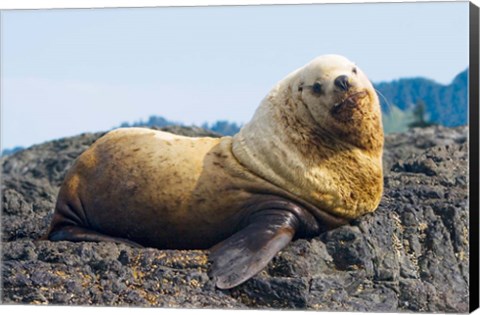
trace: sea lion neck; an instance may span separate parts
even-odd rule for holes
[[[306,109],[299,108],[300,104],[287,96],[292,89],[286,80],[279,83],[263,100],[249,123],[244,126],[233,138],[232,145],[232,152],[239,162],[258,176],[294,194],[301,195],[300,191],[295,188],[300,174],[305,174],[310,167],[317,165],[322,161],[316,159],[317,155],[306,151],[306,146],[312,148],[310,144],[305,144],[311,130],[307,128],[309,122],[301,118],[293,112]]]
[[[300,80],[298,72],[294,72],[278,83],[261,102],[250,122],[245,125],[233,138],[232,147],[233,153],[239,161],[260,176],[280,186],[286,185],[285,181],[296,178],[310,167],[317,165],[322,162],[324,154],[329,152],[348,149],[351,145],[338,140],[326,130],[321,128],[312,116],[307,107],[298,97],[294,87]]]

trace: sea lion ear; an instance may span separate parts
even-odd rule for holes
[[[304,84],[305,83],[301,82],[298,87],[298,90],[299,92],[303,91]]]
[[[209,260],[213,263],[211,268],[210,275],[214,280],[217,287],[221,289],[227,289],[232,288],[244,282],[252,277],[262,270],[278,252],[286,246],[292,239],[300,222],[295,215],[288,211],[284,210],[269,209],[260,211],[250,218],[250,223],[244,228],[227,239],[216,245],[211,250]]]

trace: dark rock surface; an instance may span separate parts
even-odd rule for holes
[[[346,311],[400,312],[405,311],[434,312],[467,312],[469,291],[468,188],[468,127],[454,128],[431,127],[426,129],[415,129],[406,133],[387,136],[385,151],[385,194],[380,206],[376,212],[310,240],[300,239],[293,242],[272,261],[265,270],[239,287],[229,290],[217,290],[208,277],[207,251],[168,251],[149,248],[139,249],[112,243],[81,243],[36,241],[46,230],[50,220],[59,186],[65,173],[75,158],[103,133],[85,134],[37,145],[2,159],[2,259],[3,303],[141,306],[200,308],[275,308]],[[212,135],[198,129],[173,127],[169,131],[187,135]]]

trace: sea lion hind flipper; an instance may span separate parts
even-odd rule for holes
[[[46,238],[47,239],[53,241],[66,241],[79,242],[83,241],[92,242],[110,242],[121,243],[137,248],[144,248],[141,245],[133,241],[127,239],[109,236],[89,229],[78,226],[68,225],[51,231]]]
[[[300,222],[293,213],[283,210],[264,210],[258,212],[249,218],[249,223],[242,229],[227,239],[211,248],[209,259],[212,263],[210,275],[214,280],[217,287],[221,289],[228,289],[236,286],[244,282],[252,277],[262,270],[279,251],[285,247],[293,238]]]

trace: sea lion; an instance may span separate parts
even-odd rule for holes
[[[143,128],[123,128],[112,131],[99,139],[78,158],[67,174],[61,187],[48,236],[49,240],[90,241],[111,241],[167,249],[210,249],[211,275],[218,288],[231,288],[242,283],[263,269],[271,259],[295,237],[311,237],[376,209],[380,201],[383,185],[382,166],[383,132],[378,98],[369,80],[357,66],[345,58],[337,55],[325,55],[317,58],[280,81],[262,101],[252,120],[233,137],[211,138],[191,138]]]

